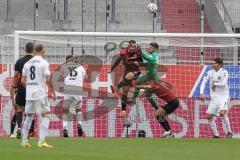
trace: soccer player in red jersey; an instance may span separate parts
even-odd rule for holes
[[[164,81],[160,80],[156,82],[155,82],[152,80],[148,81],[145,84],[141,85],[137,85],[136,87],[140,89],[145,89],[145,93],[144,91],[146,97],[155,109],[156,110],[155,114],[156,118],[163,128],[164,128],[165,132],[162,137],[163,138],[170,137],[174,137],[174,135],[166,118],[167,116],[168,115],[172,113],[173,111],[179,107],[179,101],[177,97],[171,92],[172,87],[171,85]],[[152,95],[153,94],[154,94],[159,98],[168,103],[164,105],[162,105],[159,107]]]
[[[121,112],[119,117],[121,118],[125,118],[126,116],[126,112],[127,98],[130,87],[132,83],[132,80],[137,79],[141,73],[140,70],[139,63],[143,62],[143,60],[140,53],[137,48],[136,42],[134,40],[130,40],[127,48],[125,49],[121,49],[120,54],[120,55],[113,65],[112,66],[110,71],[108,72],[111,73],[120,63],[121,61],[124,66],[125,66],[124,73],[122,80],[116,87],[111,86],[113,93],[118,91],[121,88],[123,88],[123,91],[121,99],[122,112]]]

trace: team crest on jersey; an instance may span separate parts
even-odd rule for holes
[[[218,80],[221,80],[221,77],[219,75]]]
[[[226,72],[223,76],[225,79],[227,76]]]

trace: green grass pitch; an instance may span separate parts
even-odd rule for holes
[[[20,140],[9,138],[0,138],[0,159],[3,160],[70,160],[81,160],[79,159],[88,160],[216,160],[240,160],[240,139],[165,139],[155,138],[135,139],[121,138],[123,139],[111,138],[105,138],[101,139],[87,138],[82,139],[74,138],[70,138],[66,139],[62,138],[49,138],[47,142],[55,147],[50,149],[36,147],[37,139],[31,139],[29,143],[33,146],[29,149],[23,148],[20,144]]]

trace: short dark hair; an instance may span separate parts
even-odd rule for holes
[[[68,59],[73,59],[74,57],[72,54],[71,55],[67,55],[66,57],[66,61],[70,60]]]
[[[27,53],[32,53],[34,50],[34,43],[30,42],[28,42],[25,47],[26,54]]]
[[[214,61],[222,66],[223,64],[223,59],[218,57],[214,59]]]
[[[159,48],[159,46],[156,42],[152,42],[149,44],[157,49]]]
[[[137,43],[136,42],[135,40],[131,40],[130,39],[129,44],[133,43]]]

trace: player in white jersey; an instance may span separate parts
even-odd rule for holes
[[[48,98],[47,87],[52,88],[49,80],[50,72],[49,68],[49,64],[45,59],[44,61],[43,57],[45,53],[42,43],[35,46],[35,48],[34,57],[27,62],[24,66],[22,72],[22,77],[21,81],[24,87],[25,85],[26,89],[26,103],[25,108],[26,118],[24,122],[22,142],[22,146],[28,148],[32,146],[28,143],[28,134],[29,130],[33,117],[35,113],[39,114],[40,121],[39,134],[38,147],[42,147],[51,148],[54,146],[48,145],[45,141],[45,139],[47,134],[50,121],[50,108],[48,102]]]
[[[200,90],[200,98],[203,102],[205,101],[204,90],[207,81],[210,80],[210,102],[206,114],[207,112],[207,118],[214,135],[214,138],[219,138],[219,135],[215,121],[216,117],[220,116],[222,119],[222,121],[226,128],[228,137],[232,139],[232,132],[230,126],[230,122],[227,114],[228,108],[229,95],[228,78],[228,71],[222,67],[223,65],[223,60],[220,58],[215,58],[214,60],[213,67],[214,69],[209,70],[205,76],[203,78],[202,85],[201,83]]]
[[[82,104],[82,97],[81,93],[83,86],[83,82],[87,77],[86,71],[82,65],[78,63],[77,62],[76,58],[72,55],[68,55],[66,58],[66,63],[61,66],[60,71],[58,77],[58,81],[61,81],[63,78],[64,83],[64,87],[63,92],[64,92],[63,111],[62,115],[63,127],[63,135],[64,137],[68,137],[67,123],[69,119],[68,120],[68,115],[70,107],[74,107],[76,111],[76,118],[78,122],[77,128],[78,132],[78,135],[81,137],[83,133],[82,126],[82,110],[81,112]]]

